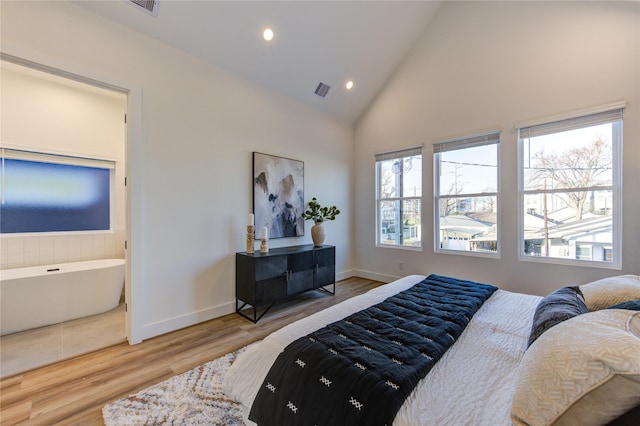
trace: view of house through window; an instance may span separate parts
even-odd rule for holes
[[[422,147],[409,149],[376,155],[377,205],[377,239],[378,245],[387,246],[421,247],[421,214],[422,186]]]
[[[434,144],[434,154],[435,242],[436,252],[452,251],[497,254],[499,245],[498,238],[498,164],[500,133],[499,132],[453,140]]]
[[[110,218],[111,172],[114,167],[114,162],[14,150],[2,148],[1,165],[1,197],[0,210],[1,222],[0,230],[2,234],[42,232],[82,231],[110,230]]]
[[[554,258],[569,261],[584,261],[618,263],[620,258],[618,222],[621,167],[620,153],[622,141],[622,108],[611,111],[527,127],[519,128],[520,175],[519,188],[522,209],[519,234],[521,251],[523,257]]]

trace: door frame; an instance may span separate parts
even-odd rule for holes
[[[72,64],[60,64],[50,58],[42,58],[32,53],[27,55],[22,52],[18,55],[0,51],[0,60],[31,68],[83,83],[122,93],[127,95],[125,136],[126,216],[125,281],[125,335],[130,344],[140,343],[143,339],[144,307],[143,246],[142,242],[143,230],[142,214],[143,210],[143,174],[142,101],[142,90],[139,84],[112,76],[105,76],[101,73],[83,70]]]

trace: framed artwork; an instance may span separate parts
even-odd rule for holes
[[[267,228],[269,239],[300,236],[304,236],[304,220],[302,216],[304,209],[304,162],[296,160],[260,153],[253,151],[253,206],[255,221],[256,239],[261,238],[263,226]]]

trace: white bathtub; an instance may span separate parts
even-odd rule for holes
[[[8,334],[105,312],[118,307],[124,283],[125,271],[125,261],[121,259],[105,259],[52,265],[0,270],[0,335]]]

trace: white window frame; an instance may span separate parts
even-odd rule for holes
[[[422,144],[420,146],[375,154],[376,197],[376,219],[376,247],[390,248],[417,251],[422,251],[422,247],[424,246],[422,229],[423,203],[422,204],[423,195],[422,188],[420,196],[410,197],[401,197],[382,198],[381,193],[381,184],[382,174],[380,170],[380,163],[387,160],[404,158],[409,157],[420,156],[421,168],[421,182],[423,181],[422,166],[423,162],[422,151]],[[406,200],[418,200],[420,203],[420,246],[412,246],[400,244],[381,243],[381,213],[380,208],[382,201],[399,201],[401,205]],[[398,191],[402,194],[402,188]],[[402,235],[402,231],[399,233]]]
[[[622,157],[623,135],[623,114],[626,103],[620,102],[596,109],[583,111],[566,116],[558,117],[532,123],[517,125],[518,148],[518,260],[532,262],[613,269],[622,269],[622,180],[623,164]],[[524,140],[530,137],[562,132],[568,130],[583,128],[605,123],[613,123],[611,147],[612,151],[612,185],[595,187],[575,187],[581,190],[611,190],[613,199],[612,230],[612,244],[604,249],[613,250],[612,261],[605,261],[526,255],[525,250],[524,225],[525,195],[543,192],[554,193],[554,189],[544,190],[524,190]]]
[[[500,188],[501,177],[500,156],[501,131],[490,132],[438,142],[433,144],[434,178],[434,251],[437,253],[463,255],[479,257],[500,258],[501,248],[501,226],[500,219],[501,215]],[[448,249],[440,247],[440,202],[441,198],[459,198],[480,197],[485,197],[489,196],[496,197],[496,238],[497,250],[494,252],[489,252],[458,250]],[[440,194],[440,178],[441,174],[440,153],[450,151],[489,145],[493,144],[497,145],[496,154],[496,192],[468,193],[457,194],[453,195],[449,194]]]

